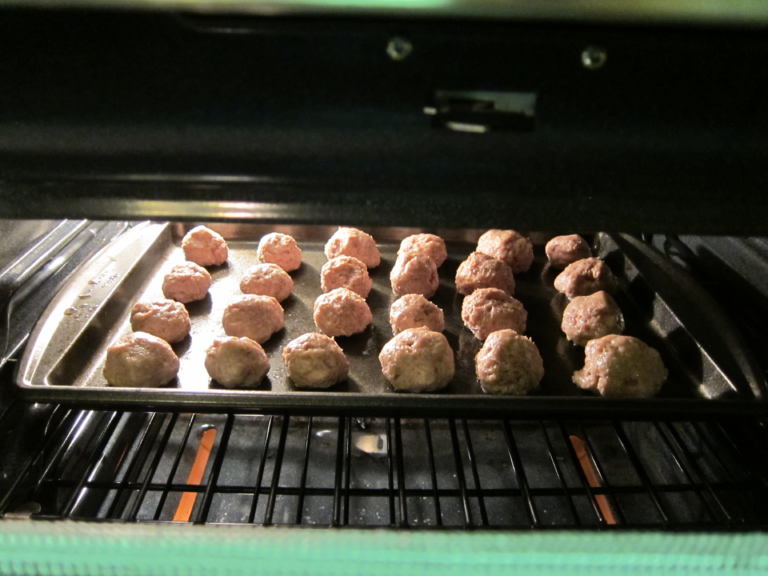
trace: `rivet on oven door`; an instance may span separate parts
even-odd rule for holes
[[[386,51],[391,60],[396,61],[401,61],[407,58],[413,50],[413,44],[408,40],[401,37],[394,37],[389,40],[386,49]]]
[[[601,68],[607,63],[607,52],[604,48],[595,46],[588,46],[581,52],[581,62],[584,67],[590,70],[596,70]]]

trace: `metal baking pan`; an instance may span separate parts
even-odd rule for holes
[[[192,321],[191,336],[174,347],[182,362],[177,379],[166,387],[137,389],[109,387],[101,374],[107,347],[129,329],[129,310],[137,300],[160,297],[163,274],[174,264],[184,260],[179,243],[188,225],[146,222],[133,227],[85,264],[53,299],[32,334],[18,369],[17,384],[28,400],[106,407],[129,406],[145,408],[173,407],[199,411],[228,409],[299,413],[505,415],[545,416],[563,414],[579,417],[615,415],[736,414],[765,411],[765,380],[741,345],[737,333],[701,290],[639,240],[629,236],[594,235],[594,249],[606,260],[622,282],[617,299],[625,315],[627,334],[638,336],[661,352],[670,374],[658,398],[643,400],[604,399],[579,390],[571,381],[572,372],[583,365],[583,349],[570,345],[559,328],[565,300],[552,286],[556,273],[547,266],[542,247],[548,236],[533,234],[536,258],[531,270],[517,276],[517,294],[529,312],[527,333],[538,344],[547,371],[539,389],[525,398],[484,395],[475,379],[473,359],[481,344],[462,326],[460,315],[461,298],[452,284],[457,266],[473,248],[480,230],[434,230],[448,241],[449,258],[440,270],[441,284],[433,300],[446,311],[446,334],[456,354],[456,376],[444,392],[419,395],[394,392],[381,374],[377,353],[392,335],[388,322],[388,308],[393,298],[388,279],[400,239],[418,230],[402,228],[371,229],[382,251],[382,265],[371,272],[375,286],[368,299],[375,321],[363,334],[338,340],[351,362],[350,379],[324,391],[296,391],[287,377],[279,352],[288,341],[315,328],[312,318],[312,302],[321,293],[319,275],[324,260],[323,245],[334,228],[300,226],[292,227],[234,224],[212,225],[229,240],[229,263],[211,270],[214,281],[208,298],[188,306]],[[294,273],[295,293],[284,303],[286,326],[264,345],[272,366],[262,385],[256,390],[226,390],[211,382],[203,365],[204,353],[214,337],[222,335],[221,316],[230,299],[240,294],[239,278],[245,268],[256,262],[255,247],[261,235],[275,230],[294,234],[303,249],[303,266]]]

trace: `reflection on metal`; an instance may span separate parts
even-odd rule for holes
[[[486,133],[488,130],[487,126],[482,125],[451,121],[449,121],[444,124],[449,129],[455,131],[479,134]]]
[[[423,108],[424,114],[433,117],[433,125],[440,126],[456,131],[475,133],[485,133],[492,130],[508,130],[523,131],[532,129],[534,124],[537,96],[534,92],[502,91],[436,90],[434,97],[434,105]]]
[[[584,49],[581,55],[581,62],[584,67],[591,70],[596,70],[601,68],[607,63],[607,52],[603,47],[589,46]]]
[[[74,7],[107,6],[144,9],[189,10],[207,13],[238,13],[277,16],[297,14],[379,14],[386,15],[496,18],[589,21],[688,22],[756,25],[768,23],[768,3],[763,0],[626,0],[539,0],[535,2],[528,0],[55,0],[9,0],[4,5],[70,6]]]

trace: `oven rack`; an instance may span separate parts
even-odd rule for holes
[[[179,412],[91,411],[57,407],[51,411],[39,436],[25,439],[26,446],[36,445],[16,467],[19,472],[0,486],[0,516],[126,522],[379,527],[402,528],[508,529],[552,528],[577,529],[753,530],[768,527],[768,435],[765,421],[688,420],[594,421],[434,418],[367,418],[225,413],[193,414]],[[16,402],[0,413],[0,432],[6,433],[29,406]]]

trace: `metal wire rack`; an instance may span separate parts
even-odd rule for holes
[[[764,421],[598,421],[365,418],[243,414],[191,414],[175,412],[88,411],[59,407],[46,415],[44,428],[15,466],[15,474],[0,486],[0,515],[138,522],[246,523],[260,525],[336,526],[422,528],[575,528],[758,529],[768,526],[768,437]],[[18,404],[0,414],[0,430],[12,427]]]

